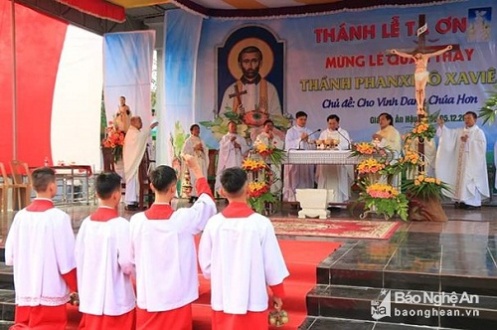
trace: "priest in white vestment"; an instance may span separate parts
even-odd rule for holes
[[[199,247],[199,263],[205,278],[210,279],[211,285],[212,329],[217,330],[225,330],[268,329],[268,286],[272,293],[271,306],[281,310],[284,293],[283,281],[289,274],[279,246],[271,220],[253,211],[247,204],[248,192],[247,175],[241,168],[231,168],[224,171],[221,178],[222,187],[221,194],[228,199],[229,205],[220,213],[212,217],[208,222],[202,235]]]
[[[240,167],[244,158],[248,151],[248,147],[246,142],[244,138],[237,134],[237,124],[233,121],[228,122],[228,128],[229,132],[222,137],[219,143],[219,152],[217,170],[215,188],[216,193],[221,186],[220,179],[221,174],[224,169],[234,167]]]
[[[482,199],[489,198],[489,189],[486,158],[486,138],[484,132],[476,125],[477,115],[471,111],[467,111],[464,116],[465,127],[458,129],[450,129],[445,126],[442,118],[438,119],[439,128],[437,130],[437,134],[440,139],[436,159],[436,174],[437,178],[448,184],[451,190],[449,191],[443,191],[445,195],[451,198],[455,201],[457,206],[467,209],[480,208]]]
[[[296,202],[296,189],[310,189],[314,188],[314,165],[299,164],[297,165],[285,165],[284,173],[283,192],[283,201]],[[310,138],[311,130],[306,127],[307,115],[303,110],[296,113],[295,125],[287,131],[285,139],[285,150],[311,149]]]
[[[186,139],[182,151],[181,155],[190,155],[194,157],[198,163],[202,171],[203,176],[207,178],[207,173],[209,165],[209,150],[204,142],[200,139],[200,126],[197,124],[193,124],[190,128],[191,135]],[[192,190],[190,196],[190,201],[194,201],[198,196],[196,189],[196,178],[194,173],[190,173],[190,179]],[[184,166],[183,171],[187,170]]]
[[[203,230],[208,219],[216,213],[216,207],[212,193],[199,165],[191,155],[185,155],[185,162],[189,169],[196,177],[196,189],[200,198],[189,208],[181,208],[175,212],[171,206],[171,201],[175,196],[177,179],[175,170],[169,166],[161,165],[152,171],[150,178],[152,188],[155,194],[155,201],[149,210],[133,215],[130,221],[132,256],[136,269],[137,309],[137,330],[186,329],[192,329],[192,304],[199,296],[199,287],[196,250],[194,236],[198,234]]]
[[[262,133],[258,134],[255,140],[255,143],[260,143],[282,150],[284,149],[284,140],[280,139],[278,135],[274,133],[274,122],[269,119],[264,122]],[[274,177],[274,182],[271,186],[271,192],[277,194],[281,194],[282,188],[283,187],[281,175],[282,169],[281,170],[282,165],[277,166],[271,163],[271,169],[273,173]]]
[[[319,189],[334,190],[333,198],[328,201],[335,203],[343,203],[349,199],[351,182],[353,178],[353,167],[349,165],[317,165],[316,170],[317,188]],[[333,114],[327,117],[328,128],[320,134],[319,140],[328,140],[333,139],[339,141],[337,148],[339,150],[346,150],[350,149],[350,140],[349,133],[339,126],[340,119],[337,115]]]
[[[131,277],[135,275],[134,267],[131,256],[131,245],[129,227],[129,221],[118,215],[117,209],[120,203],[121,195],[121,178],[117,173],[111,172],[99,174],[96,179],[96,192],[99,199],[99,206],[97,210],[83,221],[77,235],[75,251],[80,302],[79,309],[83,314],[79,329],[135,330],[135,296]]]
[[[150,135],[151,129],[157,126],[158,122],[151,123],[150,128],[143,129],[141,117],[137,116],[131,117],[131,119],[129,128],[124,140],[123,152],[124,174],[124,178],[126,183],[125,198],[125,202],[128,208],[136,208],[138,199],[139,180],[138,175],[139,166],[146,151],[148,139]]]
[[[398,131],[393,125],[394,123],[393,118],[390,114],[386,113],[381,113],[378,118],[378,122],[380,126],[380,130],[375,133],[372,137],[375,144],[380,147],[385,148],[389,148],[392,153],[392,158],[394,162],[401,156],[402,146],[402,142],[401,135]],[[401,175],[397,174],[391,179],[391,183],[395,188],[400,188],[401,180]],[[386,176],[384,179],[386,180]]]
[[[70,292],[77,292],[76,275],[76,262],[74,256],[74,249],[75,241],[70,216],[64,212],[54,207],[52,199],[57,194],[57,188],[54,169],[44,167],[34,170],[32,174],[33,187],[36,192],[36,197],[31,204],[18,212],[15,216],[5,244],[5,264],[13,267],[13,274],[15,289],[15,325],[10,329],[42,329],[65,330],[67,323],[66,305],[70,297]]]

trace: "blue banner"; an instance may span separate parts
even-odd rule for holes
[[[371,140],[371,135],[378,130],[377,117],[381,112],[389,112],[395,119],[395,126],[403,133],[412,128],[419,103],[424,101],[430,113],[439,112],[447,120],[449,128],[463,126],[462,115],[467,111],[479,112],[488,96],[487,92],[497,83],[496,67],[497,5],[493,0],[472,0],[456,3],[431,6],[418,6],[356,11],[307,17],[264,20],[206,20],[202,27],[196,70],[195,120],[204,124],[202,135],[211,147],[217,147],[217,141],[227,129],[227,121],[234,119],[248,128],[247,137],[258,131],[264,119],[272,117],[283,132],[297,111],[302,110],[308,113],[308,125],[312,130],[326,127],[326,117],[333,113],[341,118],[340,125],[349,132],[354,141]],[[496,126],[484,126],[490,151],[493,147],[497,134]],[[424,72],[413,58],[418,53],[429,58]],[[417,84],[422,82],[426,79],[425,95],[421,98],[415,93]],[[250,82],[252,76],[257,76],[256,80]]]
[[[153,52],[155,45],[155,31],[150,30],[142,31],[104,34],[104,96],[106,112],[108,121],[112,120],[118,109],[121,95],[126,98],[126,103],[130,108],[132,115],[138,115],[142,117],[144,125],[149,125],[151,118],[151,89]]]
[[[194,103],[195,87],[195,69],[197,65],[197,60],[198,48],[202,23],[202,18],[180,10],[165,12],[164,69],[165,105],[165,112],[160,116],[164,119],[162,122],[166,123],[164,132],[166,134],[160,138],[168,141],[168,152],[166,156],[162,157],[169,165],[176,155],[178,156],[189,127],[194,123],[195,113]]]

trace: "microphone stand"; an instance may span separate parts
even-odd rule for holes
[[[320,130],[322,129],[318,129],[312,132],[313,133],[308,134],[308,138],[309,137],[314,134],[322,131]],[[305,150],[301,148],[301,144],[303,140],[301,138],[298,145],[298,149],[296,150]]]
[[[343,134],[338,130],[340,129],[337,129],[338,134],[345,139],[348,143],[348,149],[346,150],[351,150],[351,141]]]

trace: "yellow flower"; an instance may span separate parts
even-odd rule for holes
[[[418,180],[415,180],[414,183],[415,186],[418,186],[422,183]]]
[[[439,185],[441,184],[441,180],[440,179],[436,179],[435,182],[438,186]]]

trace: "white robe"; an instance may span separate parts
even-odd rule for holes
[[[255,213],[247,218],[225,218],[222,214],[218,214],[211,218],[207,224],[202,235],[199,247],[199,263],[205,278],[211,279],[211,305],[213,310],[231,314],[245,314],[249,311],[254,312],[265,311],[268,307],[268,299],[267,286],[278,285],[289,275],[270,220],[259,214]]]
[[[220,178],[224,169],[235,167],[240,167],[243,159],[248,150],[247,144],[244,138],[237,134],[228,133],[221,138],[219,145],[219,155],[217,169],[215,188],[216,192],[221,186]],[[234,144],[231,140],[232,136],[236,137],[235,143],[240,144],[241,149],[235,148]]]
[[[126,182],[125,203],[127,204],[131,204],[137,201],[138,197],[137,191],[138,181],[138,169],[146,150],[148,138],[150,134],[150,129],[144,129],[138,130],[135,126],[130,126],[127,132],[124,140],[123,153],[124,174],[124,178]]]
[[[353,178],[353,166],[347,165],[317,165],[316,170],[317,189],[321,189],[334,190],[333,198],[329,201],[336,203],[341,203],[346,201],[349,199],[351,182]],[[338,139],[340,142],[337,149],[344,150],[349,149],[350,143],[350,137],[348,132],[342,128],[338,128],[338,131],[332,131],[328,129],[324,130],[320,135],[319,140],[334,139]]]
[[[55,306],[62,305],[69,301],[69,289],[61,274],[67,274],[77,266],[74,257],[74,235],[69,215],[59,209],[53,208],[43,212],[31,212],[24,209],[18,212],[15,216],[6,241],[5,250],[5,265],[14,266],[15,302],[18,306]]]
[[[380,147],[387,147],[391,149],[395,154],[395,158],[399,156],[402,149],[402,141],[401,136],[397,129],[392,125],[388,125],[388,126],[375,132],[383,137],[379,144]]]
[[[268,133],[262,132],[255,138],[255,143],[262,143],[266,145],[270,145],[283,151],[284,147],[284,143],[275,133],[272,139],[270,139]],[[275,194],[281,194],[282,188],[283,187],[281,173],[282,172],[281,165],[277,166],[272,164],[271,169],[273,172],[275,182],[271,186],[271,192]]]
[[[135,297],[131,277],[134,273],[134,267],[131,260],[131,247],[129,229],[129,223],[126,219],[119,217],[106,221],[94,221],[87,217],[83,222],[77,235],[75,252],[77,265],[77,273],[80,302],[79,310],[84,313],[100,316],[101,315],[116,316],[124,314],[134,309],[135,305]]]
[[[192,156],[196,159],[198,163],[201,168],[204,177],[208,177],[207,173],[209,165],[209,150],[203,141],[199,137],[191,135],[190,137],[186,139],[182,151],[182,156],[187,154]],[[196,179],[192,172],[190,172],[190,181],[192,188],[191,196],[197,197],[196,186]],[[203,148],[203,152],[201,151],[195,151],[193,148],[199,144],[202,144]],[[183,172],[187,169],[183,169]]]
[[[191,208],[182,208],[172,214],[168,220],[150,220],[146,218],[145,213],[138,213],[131,217],[130,224],[132,251],[132,259],[136,266],[137,282],[137,304],[139,308],[152,312],[157,312],[175,309],[190,303],[198,298],[198,278],[197,259],[194,236],[202,231],[208,219],[216,213],[216,206],[211,197],[202,194]]]
[[[476,125],[470,128],[450,129],[444,126],[437,129],[437,134],[440,138],[436,159],[436,177],[450,185],[451,191],[443,193],[449,197],[472,206],[480,206],[482,198],[489,198],[489,190],[486,160],[486,138],[484,132]],[[468,134],[468,139],[466,143],[461,140],[461,136]]]
[[[283,201],[295,202],[296,200],[295,194],[297,189],[310,189],[314,188],[314,165],[285,165],[284,171],[283,194]],[[310,149],[311,145],[306,142],[301,140],[301,135],[305,133],[309,134],[313,132],[305,127],[300,127],[296,125],[287,131],[285,139],[285,150],[296,149]]]
[[[378,134],[382,136],[382,140],[378,144],[379,147],[386,147],[390,149],[393,153],[392,157],[393,161],[392,163],[396,161],[400,156],[402,149],[402,141],[401,136],[397,129],[392,125],[388,125],[388,126],[376,132]],[[393,176],[391,184],[396,188],[400,189],[401,183],[401,175],[400,173],[394,176]],[[385,175],[382,179],[382,181],[387,181],[387,177]]]
[[[240,95],[241,102],[244,108],[245,112],[248,112],[259,109],[260,98],[259,93],[260,89],[259,84],[244,84],[242,90],[247,92],[247,93]],[[268,109],[263,109],[271,115],[282,115],[281,107],[277,91],[273,84],[268,81],[267,86]],[[228,87],[224,92],[222,102],[219,113],[224,113],[230,111],[236,111],[233,107],[234,98],[230,98],[229,95],[235,93],[235,88],[236,82]]]

